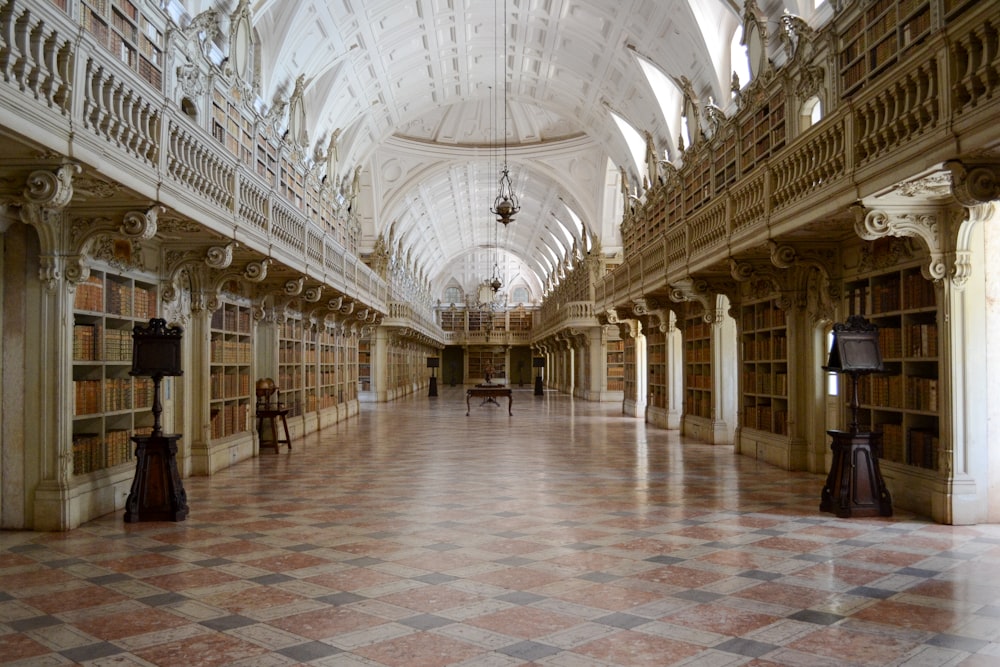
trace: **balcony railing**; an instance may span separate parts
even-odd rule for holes
[[[385,313],[389,294],[387,283],[356,257],[357,248],[347,248],[280,195],[275,187],[229,152],[211,135],[134,72],[107,52],[55,5],[24,0],[8,0],[0,4],[0,102],[5,110],[5,125],[52,150],[91,165],[134,191],[156,199],[225,237],[236,237],[247,247],[278,260],[293,269],[343,291],[372,308]]]
[[[719,185],[713,197],[686,216],[680,207],[666,208],[670,188],[691,180],[692,173],[705,169],[704,158],[695,151],[674,182],[656,186],[644,196],[645,203],[623,222],[623,229],[640,242],[630,248],[626,241],[624,262],[599,280],[595,287],[598,310],[625,305],[638,296],[666,289],[670,284],[760,244],[761,240],[794,230],[827,215],[843,214],[849,204],[886,186],[882,174],[915,174],[958,155],[964,134],[995,141],[1000,135],[995,119],[1000,116],[1000,24],[988,3],[975,3],[944,29],[930,35],[920,48],[909,48],[879,77],[877,86],[869,83],[810,128],[759,163],[755,163],[732,184],[713,178]],[[715,150],[709,141],[700,150]],[[778,76],[774,87],[784,86]]]

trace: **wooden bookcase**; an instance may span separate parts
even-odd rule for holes
[[[529,332],[532,328],[532,312],[523,309],[509,310],[509,327],[511,332]]]
[[[360,355],[360,344],[356,335],[337,334],[338,362],[338,375],[339,383],[342,393],[339,397],[340,403],[353,401],[358,398],[360,365],[359,361]]]
[[[333,407],[344,400],[343,371],[343,347],[334,330],[323,325],[317,333],[318,354],[319,358],[317,409],[323,409]]]
[[[876,0],[868,3],[840,33],[840,45],[839,66],[842,96],[847,97],[868,82],[876,78],[898,59],[909,47],[921,41],[931,32],[931,0]]]
[[[745,175],[773,154],[784,147],[786,131],[785,116],[785,100],[782,92],[778,92],[771,97],[766,104],[761,105],[754,113],[745,117],[740,124],[740,163],[741,173]]]
[[[304,330],[302,318],[296,314],[286,318],[279,326],[278,339],[278,374],[277,383],[280,390],[280,399],[285,408],[289,410],[288,416],[297,416],[302,414],[303,408],[305,382],[304,381]]]
[[[712,326],[704,321],[700,308],[689,305],[683,319],[684,381],[684,415],[708,419],[712,419],[713,399],[712,360]]]
[[[319,350],[318,333],[315,328],[308,323],[304,323],[303,336],[303,383],[302,409],[304,413],[311,413],[317,411],[319,404]]]
[[[79,17],[82,27],[102,46],[112,53],[114,57],[136,72],[140,77],[160,91],[163,86],[163,33],[159,26],[140,13],[137,4],[127,0],[83,0],[80,4]]]
[[[883,432],[882,457],[886,460],[929,469],[939,469],[940,442],[939,355],[938,331],[939,321],[938,294],[934,284],[923,277],[919,266],[909,266],[859,278],[845,284],[846,308],[848,314],[862,314],[879,327],[879,340],[886,373],[861,377],[859,384],[860,420],[862,428]]]
[[[72,447],[74,475],[79,475],[132,462],[134,449],[130,439],[134,435],[150,435],[153,423],[152,412],[153,387],[151,378],[134,378],[129,375],[132,362],[132,329],[137,324],[148,324],[149,319],[156,316],[157,290],[154,283],[135,278],[92,270],[89,278],[77,286],[74,298],[72,368],[74,403],[73,410]]]
[[[212,119],[212,132],[214,137],[234,156],[240,159],[243,164],[250,168],[254,167],[254,154],[256,146],[254,124],[252,119],[243,115],[239,107],[230,100],[224,91],[215,88],[213,92]]]
[[[371,391],[371,345],[369,339],[359,339],[357,347],[357,382],[359,391]]]
[[[607,367],[606,371],[607,375],[607,391],[624,391],[624,381],[625,377],[624,372],[625,363],[624,354],[624,341],[620,339],[618,340],[609,340],[607,343]]]
[[[636,346],[634,337],[630,336],[623,340],[623,370],[624,378],[623,382],[624,398],[627,401],[638,401],[638,392],[636,368]]]
[[[668,405],[669,393],[667,366],[666,333],[660,331],[659,327],[651,327],[646,334],[648,371],[648,390],[649,396],[647,404],[648,408],[666,410]]]
[[[773,298],[744,304],[740,307],[741,387],[741,423],[744,428],[754,429],[778,435],[788,435],[788,337],[785,311],[779,308]]]
[[[493,347],[470,346],[468,350],[468,379],[476,383],[483,382],[487,368],[492,368],[492,381],[496,383],[505,383],[507,378],[505,364],[505,355],[503,350],[496,351]]]
[[[444,310],[440,312],[441,322],[441,326],[444,331],[461,332],[465,331],[465,310]]]
[[[249,305],[225,301],[212,315],[210,331],[210,410],[212,439],[218,439],[249,431],[251,427],[250,418],[252,404],[255,399],[251,371],[253,345],[252,338],[252,320]]]

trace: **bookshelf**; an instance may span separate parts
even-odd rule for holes
[[[306,413],[315,413],[319,406],[319,348],[318,333],[314,327],[305,322],[303,334],[303,379],[302,410]]]
[[[684,385],[685,415],[708,419],[712,419],[713,398],[711,325],[704,321],[700,308],[689,305],[683,319],[684,359]]]
[[[210,330],[210,392],[211,438],[218,439],[249,431],[251,427],[250,415],[254,392],[251,377],[252,343],[251,314],[248,306],[224,300],[222,304],[212,315]]]
[[[509,319],[509,330],[512,332],[529,332],[532,328],[532,312],[522,309],[508,311]]]
[[[468,350],[468,378],[475,383],[483,382],[487,368],[492,368],[492,381],[498,383],[506,383],[505,353],[502,348],[496,351],[493,347],[470,346]]]
[[[360,356],[359,349],[360,345],[356,335],[337,334],[337,346],[339,351],[338,364],[338,371],[339,385],[343,393],[339,403],[354,401],[358,398],[360,365],[359,360]]]
[[[782,436],[788,435],[788,335],[785,311],[778,307],[774,298],[756,302],[746,303],[740,307],[741,387],[741,425],[745,428],[754,429]]]
[[[449,310],[441,310],[441,326],[444,331],[461,332],[465,331],[465,310]]]
[[[938,295],[933,283],[922,277],[919,266],[909,266],[859,278],[845,284],[846,309],[849,315],[862,314],[878,326],[880,346],[886,373],[861,377],[859,384],[860,420],[863,429],[883,432],[882,458],[888,461],[935,470],[939,469],[940,427],[938,313]]]
[[[81,0],[79,17],[82,27],[102,46],[156,89],[163,90],[163,34],[161,29],[140,12],[137,5],[129,0]]]
[[[607,391],[624,391],[624,384],[625,380],[624,369],[624,341],[620,339],[618,340],[609,340],[607,343],[606,360],[607,367],[606,371],[607,375]]]
[[[653,409],[666,410],[668,403],[668,386],[666,340],[666,333],[661,331],[659,327],[650,327],[646,334],[648,370],[648,387],[649,395],[647,407]]]
[[[907,49],[923,40],[931,32],[931,0],[876,0],[868,3],[840,33],[840,45],[839,66],[842,96],[846,97],[884,72],[887,67],[896,62]]]
[[[780,92],[775,94],[752,114],[743,119],[740,125],[740,163],[741,173],[745,175],[769,157],[784,147],[786,130],[785,121],[784,95]]]
[[[280,399],[285,408],[289,410],[288,416],[297,416],[302,414],[303,409],[305,384],[304,369],[305,353],[304,330],[303,321],[299,315],[288,316],[279,326],[278,341],[278,386],[280,390]]]
[[[323,326],[317,333],[318,359],[318,382],[317,409],[331,408],[344,401],[343,345],[333,329]]]
[[[638,390],[636,368],[636,346],[634,336],[629,336],[623,340],[623,371],[624,377],[623,382],[624,400],[634,402],[638,400]]]
[[[138,323],[146,324],[156,315],[157,291],[155,284],[131,277],[93,270],[88,279],[77,286],[74,297],[72,367],[73,390],[72,450],[74,475],[80,475],[132,462],[134,450],[130,438],[134,435],[150,435],[153,423],[152,409],[153,387],[151,378],[134,378],[129,375],[132,361],[132,329]]]
[[[357,383],[359,391],[371,391],[371,345],[369,339],[362,339],[358,341],[357,366]]]

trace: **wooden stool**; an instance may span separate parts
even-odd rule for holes
[[[290,438],[286,419],[289,409],[277,409],[259,408],[257,411],[257,427],[261,447],[268,446],[273,446],[276,454],[279,452],[281,444],[287,444],[289,450],[291,450]],[[278,420],[280,420],[284,435],[284,439],[280,438],[278,427]],[[270,428],[269,434],[265,434],[264,426],[267,422]]]

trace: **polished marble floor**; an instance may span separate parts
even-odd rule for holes
[[[414,396],[388,405],[364,405],[359,417],[294,442],[292,452],[267,453],[208,478],[185,479],[191,514],[185,522],[125,524],[119,512],[63,534],[0,533],[0,662],[6,665],[321,665],[410,667],[547,665],[551,666],[782,665],[819,666],[869,665],[958,666],[1000,665],[1000,526],[946,527],[898,511],[894,518],[840,519],[818,512],[822,476],[785,472],[733,454],[732,448],[684,442],[674,433],[617,416],[615,406],[586,403],[552,392],[535,398],[529,387],[515,392],[512,418],[505,408],[474,403],[469,417],[461,389],[444,386],[439,397]]]

